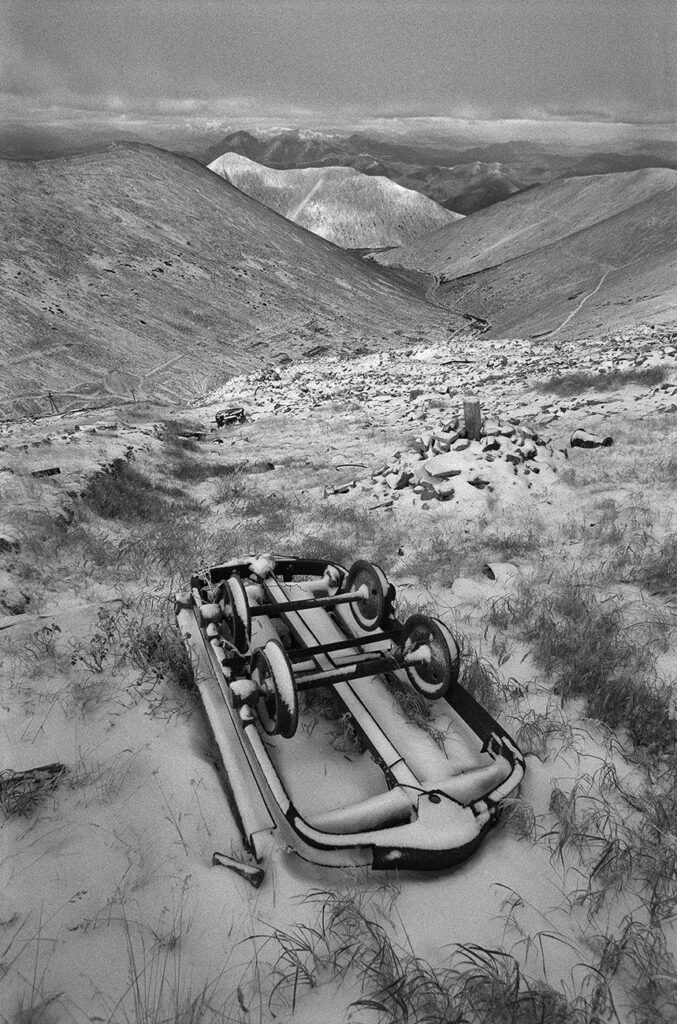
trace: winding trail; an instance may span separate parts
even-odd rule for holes
[[[550,337],[562,330],[580,310],[587,300],[596,294],[600,289],[607,276],[616,268],[609,266],[600,279],[595,289],[583,297],[583,298],[574,310],[570,312],[558,327],[538,337]]]

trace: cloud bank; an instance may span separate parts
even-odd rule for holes
[[[450,115],[471,111],[481,116],[518,116],[535,109],[549,114],[586,114],[618,119],[661,120],[677,117],[677,77],[672,49],[677,25],[673,0],[353,0],[81,0],[4,0],[0,22],[0,91],[27,111],[59,106],[112,112],[154,111],[189,116],[193,112],[286,106]]]

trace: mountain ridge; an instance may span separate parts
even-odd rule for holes
[[[237,153],[223,154],[208,165],[211,170],[253,198],[319,236],[347,248],[374,248],[405,244],[461,217],[443,208],[420,193],[403,187],[381,175],[366,175],[349,166],[334,166],[281,170],[271,169]]]

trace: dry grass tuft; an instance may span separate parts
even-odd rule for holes
[[[655,386],[664,381],[667,375],[666,369],[660,366],[623,370],[616,369],[605,372],[579,371],[572,373],[560,375],[555,375],[540,382],[534,387],[540,391],[544,389],[565,396],[574,396],[585,390],[593,388],[599,391],[612,391],[631,384],[638,384],[648,387]]]
[[[624,728],[635,746],[659,752],[673,751],[677,742],[677,728],[672,685],[659,679],[656,668],[658,634],[647,622],[630,626],[625,623],[619,601],[613,597],[599,597],[590,583],[572,574],[554,574],[550,578],[521,583],[515,596],[497,603],[491,612],[491,624],[498,629],[515,628],[529,645],[535,662],[554,683],[554,692],[564,700],[578,698],[585,700],[587,714],[615,730]]]

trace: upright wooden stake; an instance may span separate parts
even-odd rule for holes
[[[464,399],[463,405],[465,425],[468,439],[475,440],[479,440],[481,436],[481,428],[482,418],[480,400],[476,398]]]

